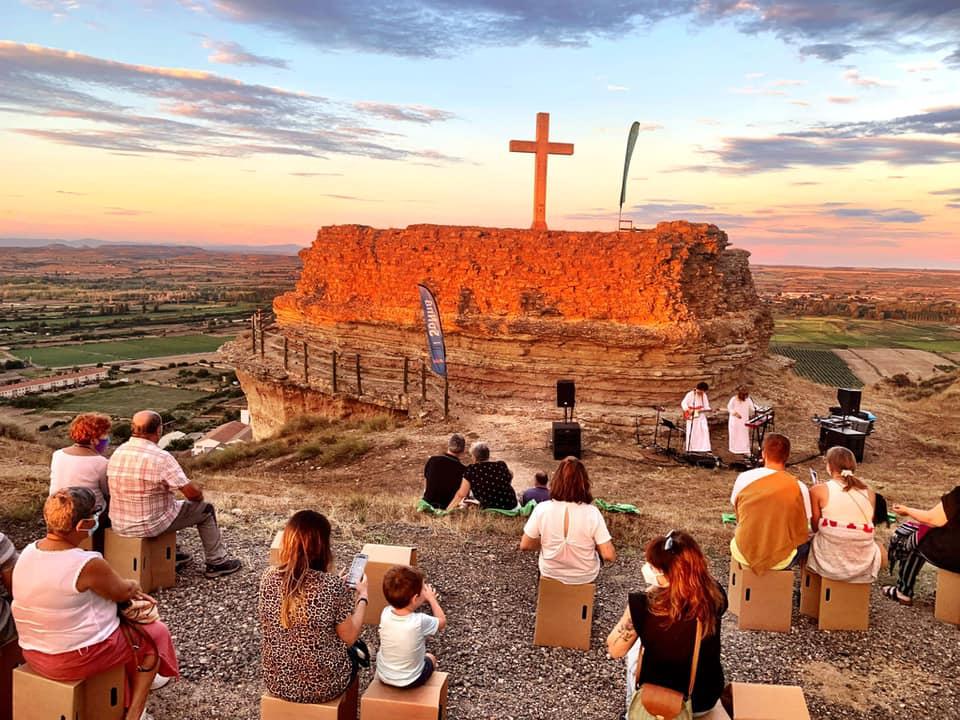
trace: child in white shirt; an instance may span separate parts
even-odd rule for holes
[[[425,652],[425,638],[446,627],[445,615],[437,600],[436,593],[430,585],[424,583],[423,573],[417,568],[404,565],[392,566],[385,574],[383,581],[383,592],[388,604],[381,613],[380,626],[380,646],[376,661],[376,675],[385,684],[401,688],[414,688],[424,685],[438,666],[435,656]],[[433,614],[429,615],[415,611],[425,603],[429,604]]]

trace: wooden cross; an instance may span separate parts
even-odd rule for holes
[[[549,142],[549,113],[537,113],[536,134],[535,141],[510,140],[509,151],[514,152],[535,153],[534,208],[532,230],[547,230],[545,218],[547,164],[548,154],[573,155],[575,145],[568,143]]]

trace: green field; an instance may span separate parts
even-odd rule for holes
[[[53,346],[36,348],[20,348],[10,352],[21,359],[30,359],[34,364],[46,367],[67,367],[75,365],[94,364],[99,362],[107,364],[119,360],[131,360],[214,351],[233,337],[223,336],[194,335],[159,337]]]
[[[858,388],[863,386],[862,382],[850,369],[842,359],[831,350],[790,345],[771,343],[770,350],[774,353],[796,360],[794,371],[799,375],[819,384],[836,387],[849,387]]]
[[[829,349],[838,348],[910,348],[935,352],[960,352],[960,329],[948,325],[890,320],[865,320],[838,318],[778,318],[775,323],[775,333],[770,343],[797,345]]]
[[[163,412],[183,403],[190,403],[205,397],[207,393],[177,388],[139,384],[97,390],[91,392],[74,395],[52,409],[56,411],[71,412],[80,412],[97,411],[120,417],[130,417],[139,410],[147,408]]]

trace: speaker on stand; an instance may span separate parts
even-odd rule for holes
[[[554,459],[559,460],[569,456],[581,457],[582,453],[581,437],[582,433],[580,424],[573,420],[573,411],[576,399],[575,384],[573,380],[558,380],[556,384],[556,399],[557,407],[563,408],[564,418],[562,422],[552,422],[552,439]]]

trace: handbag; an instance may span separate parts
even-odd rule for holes
[[[121,617],[131,623],[143,625],[158,621],[160,618],[156,603],[147,600],[139,599],[132,599],[125,602],[118,604],[118,611]]]
[[[627,714],[627,720],[692,720],[692,708],[691,697],[695,682],[701,643],[701,624],[698,618],[688,690],[685,694],[669,688],[651,683],[643,683],[633,695]],[[635,687],[639,681],[644,651],[641,650],[634,679]]]
[[[158,665],[160,661],[159,650],[153,638],[142,626],[160,620],[156,603],[147,600],[133,599],[118,604],[118,615],[120,622],[120,630],[134,657],[138,660],[137,667],[138,672],[152,672]],[[144,647],[148,648],[148,654],[154,655],[154,663],[149,667],[140,665],[139,658]]]

